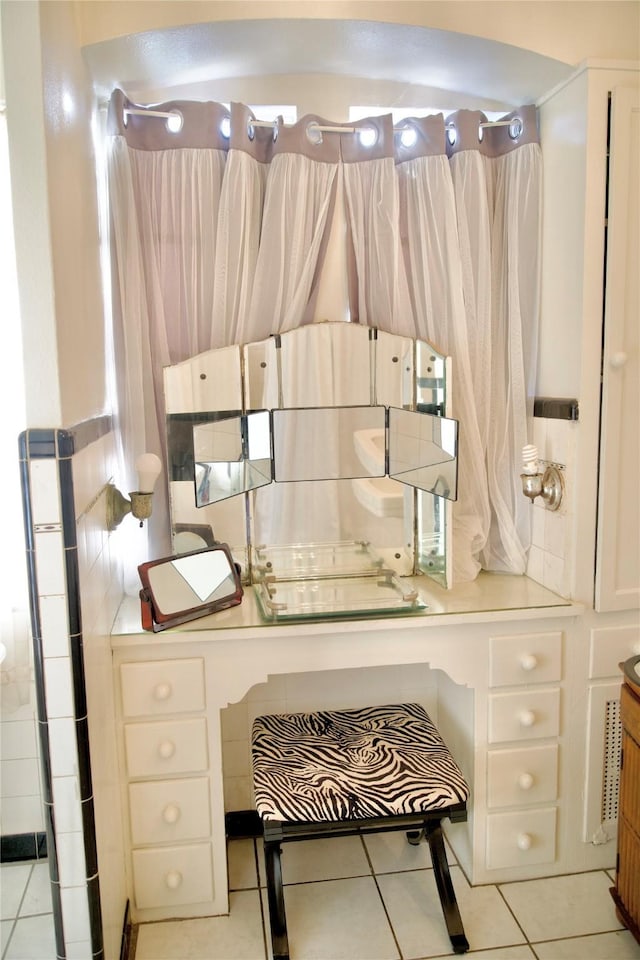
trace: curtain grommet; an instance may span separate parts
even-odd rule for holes
[[[253,141],[255,138],[255,129],[252,120],[247,121],[247,136],[250,141]]]
[[[166,120],[166,126],[168,131],[172,133],[179,133],[182,129],[184,122],[183,114],[177,110],[172,110]]]
[[[523,123],[520,117],[515,117],[509,125],[508,130],[510,138],[515,141],[522,135],[523,129]]]
[[[309,142],[315,146],[320,146],[323,142],[323,136],[322,131],[316,121],[311,121],[306,128],[306,136]]]

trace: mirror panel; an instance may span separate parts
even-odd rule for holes
[[[440,497],[455,500],[457,496],[457,420],[411,411],[392,408],[389,412],[389,476]]]
[[[212,548],[195,551],[179,556],[172,556],[140,565],[138,569],[143,589],[140,594],[143,627],[154,632],[239,604],[243,594],[238,572],[234,564],[227,544],[216,544]]]
[[[279,482],[288,481],[334,480],[361,477],[383,477],[385,473],[385,407],[330,407],[303,409],[277,409],[272,411],[273,423],[274,479]]]
[[[408,575],[417,570],[439,576],[438,569],[450,567],[451,551],[446,539],[450,502],[427,491],[455,493],[455,454],[434,451],[442,441],[434,427],[424,438],[418,430],[414,452],[408,460],[396,438],[400,421],[394,419],[394,438],[382,419],[398,416],[393,410],[429,420],[425,414],[444,416],[450,384],[450,360],[423,342],[343,321],[315,323],[257,342],[207,352],[165,370],[172,544],[176,555],[210,545],[214,539],[228,542],[247,582],[252,582],[252,547],[363,541],[397,574]],[[264,433],[253,427],[252,416],[262,413],[264,418],[276,411],[278,446],[274,459],[267,454]],[[306,412],[318,408],[380,408],[370,421],[348,423],[338,411],[331,415]],[[271,483],[270,464],[277,464],[276,479],[286,482]],[[307,479],[318,475],[332,479]]]
[[[363,325],[345,322],[325,322],[305,325],[282,334],[278,339],[280,346],[281,401],[276,406],[290,408],[369,405],[374,402],[370,358],[370,337],[374,331]],[[267,402],[260,405],[267,408]]]
[[[408,338],[378,330],[375,345],[375,402],[388,407],[415,408],[414,368],[414,341]]]
[[[422,341],[416,341],[415,409],[425,413],[443,417],[447,415],[447,395],[446,388],[448,383],[447,372],[447,358],[435,351],[431,345]]]
[[[272,478],[270,415],[268,411],[262,410],[244,415],[224,418],[193,426],[193,438],[196,506],[200,508],[212,503],[232,497],[271,482]]]
[[[243,404],[241,350],[238,345],[214,350],[207,351],[185,361],[164,368],[165,409],[167,414],[194,413],[235,409],[242,410]]]

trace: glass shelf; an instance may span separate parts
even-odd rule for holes
[[[390,571],[384,569],[365,576],[292,580],[280,580],[270,576],[254,587],[261,615],[268,621],[299,620],[338,617],[359,617],[383,614],[396,614],[422,612],[427,605],[410,584],[405,584]]]
[[[252,568],[254,582],[260,583],[267,577],[274,577],[280,580],[317,579],[374,575],[384,567],[383,559],[374,552],[367,541],[341,541],[337,542],[286,545],[280,546],[255,546]]]

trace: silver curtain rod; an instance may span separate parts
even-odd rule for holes
[[[164,118],[166,119],[176,115],[177,112],[168,112],[152,110],[140,108],[125,108],[124,113],[128,115],[137,115]],[[315,124],[313,128],[323,132],[344,133],[354,133],[364,128],[359,127],[345,126],[326,126]],[[489,127],[508,126],[512,124],[514,120],[501,120],[497,121],[485,121],[479,125],[484,128]],[[255,127],[273,128],[275,121],[252,120],[251,124]],[[394,130],[402,130],[402,127],[394,127]],[[453,124],[446,124],[447,128],[453,127]]]

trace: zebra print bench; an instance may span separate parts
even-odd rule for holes
[[[469,788],[429,715],[416,703],[363,708],[260,716],[252,726],[252,760],[256,808],[262,822],[267,890],[274,960],[290,960],[280,857],[282,843],[316,838],[399,830],[406,831],[409,842],[418,843],[423,836],[428,840],[436,882],[449,936],[455,953],[464,953],[469,949],[449,872],[440,821],[465,821]]]

